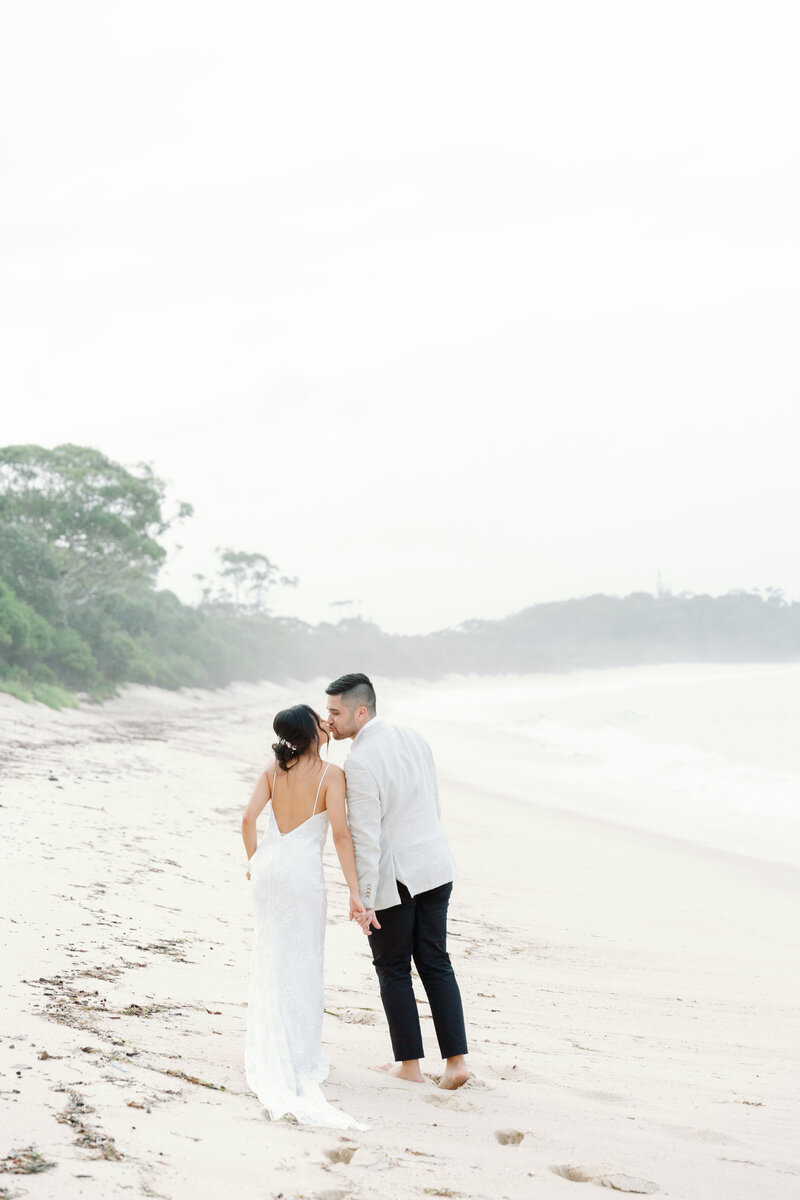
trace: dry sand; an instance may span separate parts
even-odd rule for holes
[[[329,900],[324,1041],[332,1066],[327,1097],[372,1126],[368,1132],[343,1134],[269,1122],[245,1083],[242,1061],[251,918],[238,821],[268,748],[272,712],[297,698],[322,703],[321,689],[264,686],[174,695],[133,688],[111,704],[58,713],[0,696],[4,756],[0,816],[3,839],[0,932],[0,1197],[219,1197],[351,1200],[439,1196],[569,1199],[594,1184],[693,1200],[779,1200],[800,1195],[798,1141],[798,871],[704,850],[549,808],[533,772],[521,779],[519,801],[492,793],[492,762],[484,759],[465,787],[457,729],[437,747],[446,825],[461,872],[452,901],[451,950],[467,1008],[474,1079],[457,1093],[443,1093],[433,1083],[440,1068],[423,991],[419,991],[430,1081],[421,1087],[394,1081],[372,1069],[390,1056],[377,987],[363,935],[346,921],[346,895],[330,845],[326,854]],[[403,720],[413,708],[413,688],[393,684]]]

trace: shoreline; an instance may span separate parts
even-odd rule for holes
[[[652,830],[609,817],[594,814],[563,804],[551,804],[543,800],[522,799],[501,792],[491,793],[476,784],[469,784],[440,775],[440,784],[445,777],[449,791],[471,793],[475,801],[491,799],[531,814],[541,820],[554,819],[572,820],[594,827],[612,837],[626,839],[635,844],[639,844],[644,851],[662,846],[677,855],[704,858],[735,871],[753,874],[768,887],[779,878],[787,889],[800,888],[800,866],[788,861],[768,859],[721,848],[688,838]]]

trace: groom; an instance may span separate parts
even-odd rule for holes
[[[376,695],[368,676],[348,673],[327,687],[329,728],[334,739],[354,738],[345,766],[348,819],[354,846],[361,894],[368,911],[362,927],[369,937],[396,1062],[390,1073],[413,1082],[425,1082],[420,1067],[423,1050],[418,1012],[411,977],[412,957],[428,998],[440,1051],[447,1063],[439,1087],[455,1090],[468,1079],[466,1034],[460,993],[446,948],[446,917],[456,867],[439,820],[441,810],[431,748],[417,732],[392,726],[376,716]]]

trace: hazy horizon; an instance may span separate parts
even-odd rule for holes
[[[423,632],[510,614],[535,603],[584,595],[668,589],[712,594],[775,587],[800,597],[800,561],[794,552],[800,484],[796,463],[800,167],[794,127],[800,89],[793,57],[800,17],[789,4],[733,7],[708,0],[656,8],[635,3],[463,3],[215,4],[34,0],[8,14],[0,53],[4,182],[0,197],[3,443],[87,444],[126,464],[148,461],[197,515],[176,533],[162,585],[193,601],[220,545],[264,553],[301,584],[272,598],[275,611],[315,622],[360,614],[390,632]]]

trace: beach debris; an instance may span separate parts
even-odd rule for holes
[[[21,1174],[37,1174],[55,1167],[55,1162],[47,1160],[32,1146],[22,1149],[13,1151],[7,1156],[0,1160],[0,1173]]]
[[[324,1012],[339,1019],[344,1023],[350,1024],[374,1025],[378,1019],[376,1011],[372,1008],[352,1007],[353,1008],[335,1009],[325,1008]]]
[[[41,977],[35,981],[26,981],[32,986],[42,986],[48,1001],[45,1006],[45,1014],[47,1018],[60,1024],[80,1029],[97,1034],[89,1016],[90,1013],[103,1012],[107,1011],[105,1001],[99,995],[98,991],[89,992],[74,988],[69,981],[60,975],[48,979]]]
[[[162,1074],[181,1079],[192,1084],[205,1087],[214,1090],[227,1091],[225,1086],[212,1083],[178,1070],[172,1069],[166,1069],[154,1068],[153,1069],[160,1070]]]
[[[120,1015],[134,1016],[139,1017],[147,1017],[165,1012],[170,1012],[177,1013],[179,1009],[185,1006],[170,1004],[157,1004],[141,1005],[133,1002],[125,1008],[119,1011]]]
[[[503,1145],[517,1145],[521,1143],[525,1134],[521,1131],[513,1129],[502,1129],[495,1132],[495,1137],[498,1142]]]
[[[141,951],[148,951],[154,953],[162,954],[172,958],[176,961],[185,962],[191,961],[184,957],[181,947],[185,945],[187,939],[183,938],[175,938],[173,939],[164,939],[144,945],[135,943],[135,948]]]
[[[349,1164],[353,1157],[357,1148],[352,1146],[340,1146],[327,1150],[324,1153],[331,1163],[340,1163]]]
[[[440,1188],[434,1187],[427,1187],[423,1189],[425,1195],[445,1197],[458,1197],[460,1194],[447,1187]]]
[[[52,977],[23,981],[34,987],[42,987],[47,1000],[44,1009],[44,1015],[54,1022],[88,1032],[98,1038],[108,1038],[96,1026],[92,1014],[101,1014],[111,1020],[118,1020],[126,1016],[145,1018],[167,1013],[180,1016],[184,1010],[198,1006],[188,1004],[160,1003],[140,1004],[132,1001],[126,1008],[113,1008],[98,990],[88,991],[75,986],[75,979],[88,975],[113,981],[119,973],[118,969],[97,967],[87,971],[66,972]],[[85,1052],[92,1052],[90,1047],[82,1047]]]
[[[124,969],[116,966],[105,966],[99,965],[94,967],[83,970],[77,973],[79,976],[95,978],[108,982],[113,982],[123,974]]]
[[[659,1191],[659,1187],[653,1182],[598,1166],[582,1167],[567,1164],[554,1166],[551,1169],[554,1174],[570,1181],[583,1183],[589,1182],[601,1187],[632,1194],[652,1194]]]
[[[75,1142],[79,1146],[92,1152],[93,1157],[118,1161],[123,1157],[114,1144],[114,1139],[91,1127],[85,1118],[94,1111],[77,1092],[70,1090],[68,1103],[63,1112],[55,1118],[61,1123],[70,1126],[76,1134]]]
[[[163,1193],[157,1192],[145,1181],[141,1179],[140,1184],[142,1193],[145,1197],[152,1198],[152,1200],[171,1200],[171,1198]]]
[[[46,1049],[42,1049],[37,1056],[39,1060],[54,1060],[59,1059],[64,1057],[50,1054]]]

